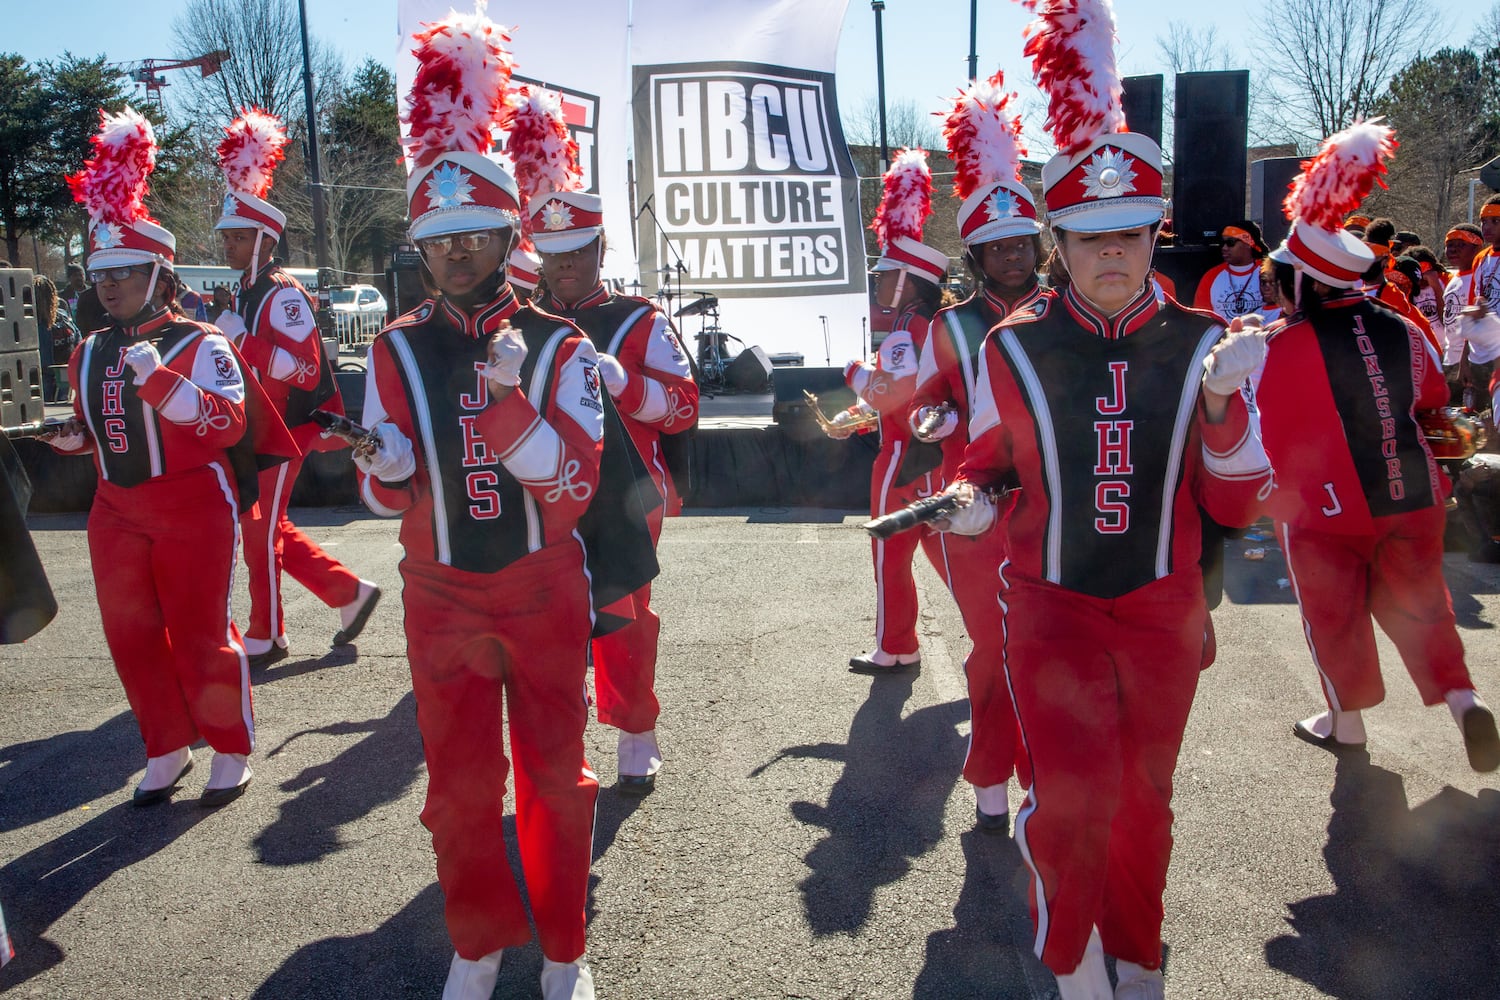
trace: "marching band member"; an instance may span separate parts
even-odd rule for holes
[[[884,250],[874,266],[876,304],[895,313],[890,329],[872,361],[852,361],[845,367],[845,381],[860,399],[856,407],[879,413],[880,448],[872,470],[871,517],[886,515],[919,498],[935,494],[940,486],[933,474],[941,464],[941,452],[933,445],[915,440],[908,422],[920,354],[927,341],[929,325],[940,304],[949,259],[943,252],[921,243],[923,226],[931,213],[932,182],[926,152],[920,149],[900,150],[885,176],[883,197],[872,226]],[[857,672],[877,674],[920,667],[916,626],[918,610],[913,561],[919,543],[946,584],[949,578],[938,535],[925,526],[872,542],[876,597],[875,647],[870,653],[850,658],[850,666]],[[858,414],[853,408],[834,415],[835,434],[847,437]]]
[[[1034,200],[1020,176],[1020,117],[1007,114],[1015,95],[1004,93],[1002,72],[986,82],[974,84],[958,95],[943,130],[957,171],[953,190],[962,200],[957,224],[965,247],[965,261],[978,287],[970,298],[935,314],[919,361],[911,415],[912,431],[921,439],[942,442],[944,484],[954,482],[966,448],[981,349],[990,329],[1012,312],[1033,306],[1045,293],[1038,280],[1041,244]],[[1007,783],[1015,769],[1016,721],[1004,675],[1000,631],[993,626],[999,610],[999,569],[1005,555],[1004,532],[992,531],[977,537],[940,536],[952,588],[973,646],[964,666],[972,715],[970,743],[964,766],[964,778],[975,787],[977,824],[987,832],[1006,833],[1009,822]],[[946,404],[952,410],[925,439],[921,430],[935,419],[933,408]]]
[[[1004,320],[983,348],[968,447],[954,492],[969,501],[948,522],[952,530],[975,535],[994,528],[998,513],[984,490],[1020,485],[1007,523],[1009,554],[1001,573],[1005,667],[1031,775],[1028,797],[1015,822],[1015,840],[1031,872],[1036,953],[1056,973],[1063,1000],[1161,999],[1163,897],[1172,842],[1171,782],[1200,671],[1213,657],[1200,565],[1200,503],[1223,525],[1249,525],[1269,474],[1240,385],[1264,357],[1263,339],[1253,333],[1228,336],[1212,317],[1158,301],[1149,280],[1153,246],[1164,213],[1160,149],[1148,137],[1127,132],[1113,55],[1114,19],[1103,0],[1083,0],[1060,11],[1047,4],[1028,30],[1027,53],[1050,100],[1048,122],[1059,151],[1042,170],[1048,220],[1070,281],[1066,289]],[[1117,958],[1118,988],[1111,994],[1104,952]]]
[[[382,332],[371,345],[363,423],[379,433],[379,448],[355,453],[364,500],[376,514],[401,517],[403,597],[409,660],[429,781],[422,822],[432,833],[449,934],[455,949],[443,1000],[482,1000],[493,992],[503,951],[531,938],[527,914],[502,838],[507,773],[514,767],[519,852],[542,953],[541,993],[546,1000],[589,1000],[595,995],[585,952],[585,912],[597,783],[584,755],[587,651],[592,618],[584,549],[575,527],[599,486],[602,413],[596,351],[571,323],[518,305],[503,273],[519,228],[519,196],[512,178],[485,154],[504,112],[512,65],[505,32],[481,14],[452,14],[416,34],[418,68],[406,112],[413,169],[407,185],[412,242],[419,248],[436,294]]]
[[[539,256],[546,287],[538,308],[576,323],[599,353],[599,373],[629,436],[618,447],[635,447],[663,503],[649,514],[652,543],[659,542],[664,517],[680,514],[682,503],[666,464],[661,437],[692,429],[698,417],[698,390],[684,349],[669,320],[649,299],[613,293],[599,280],[605,246],[600,197],[580,191],[581,175],[576,166],[576,143],[568,137],[557,95],[528,87],[522,89],[506,148],[515,163],[528,217],[526,225]],[[659,616],[650,606],[650,583],[632,595],[626,615],[630,623],[594,639],[592,647],[598,720],[618,730],[618,790],[643,796],[652,790],[663,759],[655,731],[661,708],[654,689],[660,630]]]
[[[332,640],[336,646],[358,637],[380,597],[379,586],[356,576],[303,533],[286,515],[291,493],[306,452],[325,446],[307,413],[316,406],[342,413],[342,404],[324,356],[313,304],[305,291],[272,255],[285,225],[286,215],[265,200],[287,138],[277,118],[252,108],[229,125],[217,151],[228,189],[217,228],[227,265],[241,271],[235,314],[220,316],[249,366],[251,374],[269,394],[303,454],[260,473],[260,504],[241,513],[251,608],[244,640],[252,667],[268,666],[289,656],[281,591],[283,569],[339,614],[341,627]]]
[[[1276,477],[1270,504],[1328,709],[1293,726],[1297,737],[1335,751],[1366,744],[1362,713],[1384,699],[1372,617],[1392,639],[1427,706],[1446,701],[1463,734],[1471,766],[1482,772],[1500,768],[1500,741],[1492,713],[1475,695],[1442,571],[1448,481],[1428,447],[1415,415],[1448,404],[1448,391],[1439,357],[1416,326],[1360,292],[1358,282],[1376,259],[1368,246],[1339,228],[1339,219],[1368,195],[1396,146],[1391,129],[1366,121],[1330,137],[1294,184],[1284,206],[1292,225],[1285,242],[1272,254],[1279,290],[1290,311],[1287,322],[1271,332],[1266,364],[1255,388],[1264,441]]]
[[[229,613],[241,503],[254,503],[255,475],[235,473],[255,458],[245,453],[247,387],[235,352],[218,329],[184,319],[175,312],[174,235],[152,220],[143,202],[157,150],[150,123],[128,108],[117,116],[101,112],[102,130],[92,141],[95,155],[68,183],[90,214],[88,272],[110,321],[76,349],[69,363],[69,384],[77,387],[73,421],[50,441],[62,453],[94,453],[99,482],[88,524],[89,546],[105,638],[145,743],[148,767],[132,799],[137,806],[164,801],[192,766],[191,744],[202,737],[215,752],[201,804],[218,807],[239,797],[250,782],[255,729],[246,653]],[[262,444],[288,455],[296,450],[274,419]]]

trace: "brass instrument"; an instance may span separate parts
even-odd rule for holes
[[[879,422],[879,414],[873,410],[856,407],[856,418],[838,426],[820,410],[818,396],[804,388],[803,393],[805,402],[822,431],[831,438],[844,431],[851,433],[867,433],[877,429]]]
[[[955,413],[955,406],[949,401],[944,401],[935,406],[931,407],[927,415],[914,430],[915,438],[924,442],[931,442],[933,436],[942,426],[949,414]]]
[[[1458,407],[1445,407],[1418,413],[1418,419],[1423,434],[1434,457],[1441,461],[1459,461],[1468,459],[1487,443],[1487,432],[1484,424],[1472,410]]]
[[[17,440],[31,438],[49,438],[55,435],[75,433],[83,428],[75,418],[69,417],[64,419],[51,418],[11,427],[0,428],[0,434],[11,440]]]

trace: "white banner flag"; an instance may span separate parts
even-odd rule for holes
[[[868,313],[864,246],[856,176],[839,123],[834,78],[837,42],[848,0],[740,0],[734,3],[705,3],[700,0],[635,0],[631,51],[637,196],[644,209],[637,221],[641,272],[649,293],[668,277],[686,292],[717,295],[723,332],[770,353],[800,352],[808,365],[840,364],[863,353]]]
[[[507,5],[520,23],[512,24],[508,15],[491,8],[490,17],[510,30],[516,67],[512,85],[536,84],[560,94],[572,137],[578,142],[585,191],[599,194],[603,200],[606,241],[610,248],[604,260],[604,277],[632,281],[637,274],[631,224],[627,158],[628,0],[574,0],[568,3]],[[422,23],[442,20],[451,9],[471,10],[463,0],[398,0],[398,23],[401,41],[396,64],[398,93],[403,111],[416,69],[412,38]],[[511,169],[503,152],[495,158]]]

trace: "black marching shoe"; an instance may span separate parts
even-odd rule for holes
[[[249,669],[255,670],[263,668],[288,658],[289,652],[288,647],[272,643],[271,647],[263,653],[247,655]]]
[[[891,655],[892,662],[888,663],[881,661],[879,652],[852,657],[849,662],[851,671],[859,674],[878,675],[889,674],[920,670],[920,657],[909,662],[901,662],[895,657]]]
[[[177,791],[177,787],[181,780],[193,769],[193,762],[190,756],[173,779],[166,784],[156,788],[148,789],[137,788],[134,792],[132,798],[132,805],[136,807],[143,807],[152,805],[168,800]]]
[[[1009,813],[1004,813],[993,815],[985,812],[976,806],[976,828],[984,833],[994,835],[1007,835],[1009,831]]]
[[[1488,708],[1482,705],[1474,705],[1463,714],[1461,726],[1466,750],[1471,767],[1477,772],[1488,773],[1500,768],[1500,737],[1493,714]]]
[[[353,642],[363,630],[381,597],[382,590],[372,582],[362,580],[359,585],[358,596],[351,604],[339,609],[341,618],[345,623],[333,638],[332,645],[337,646]]]

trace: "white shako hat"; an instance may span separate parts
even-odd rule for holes
[[[89,217],[87,266],[90,270],[148,264],[171,269],[175,253],[175,236],[152,219],[144,203],[158,151],[151,123],[128,106],[117,115],[100,110],[101,131],[90,139],[94,154],[78,173],[65,178],[76,200],[87,208]]]
[[[274,242],[280,238],[287,222],[285,214],[264,199],[272,185],[277,163],[284,159],[284,148],[288,140],[280,119],[257,108],[246,109],[225,129],[226,135],[217,148],[220,166],[228,189],[215,229],[257,228]]]
[[[525,85],[518,92],[506,136],[506,152],[513,163],[526,210],[525,232],[540,254],[563,253],[588,245],[603,233],[603,206],[600,196],[584,192],[577,143],[569,131],[559,94],[543,88]]]
[[[882,248],[882,253],[871,271],[902,270],[939,286],[947,272],[949,261],[945,253],[922,243],[922,233],[925,222],[932,213],[931,203],[932,183],[926,152],[919,148],[900,150],[884,176],[882,198],[871,226]]]
[[[1026,29],[1025,54],[1032,58],[1035,80],[1048,97],[1048,116],[1045,123],[1059,151],[1043,168],[1042,177],[1049,226],[1081,232],[1109,232],[1156,224],[1165,217],[1161,148],[1147,136],[1129,132],[1121,101],[1123,88],[1115,61],[1115,21],[1109,0],[1025,0],[1039,15]]]
[[[441,21],[424,24],[414,37],[417,67],[403,120],[410,132],[403,140],[413,167],[407,183],[411,237],[414,242],[433,237],[494,229],[516,229],[520,221],[520,201],[515,181],[501,165],[487,155],[493,147],[493,133],[508,114],[508,87],[515,64],[506,46],[510,36],[485,16],[482,0],[473,14],[451,13]]]
[[[508,279],[511,285],[527,290],[534,290],[539,282],[541,274],[541,262],[538,256],[523,246],[519,246],[511,253],[508,263]]]
[[[1268,256],[1274,261],[1289,264],[1319,281],[1336,288],[1353,288],[1376,259],[1366,242],[1343,229],[1343,219],[1361,204],[1386,171],[1385,163],[1398,147],[1392,130],[1375,120],[1357,123],[1325,139],[1313,160],[1305,161],[1283,204],[1283,211],[1292,224],[1284,242]]]
[[[958,213],[958,230],[966,248],[1008,237],[1036,235],[1041,231],[1034,198],[1021,179],[1020,164],[1026,152],[1020,141],[1020,116],[1008,114],[1010,104],[1018,95],[1004,91],[1003,72],[998,71],[987,81],[972,83],[953,100],[954,105],[945,118],[943,133],[956,169],[953,193],[963,200]]]

